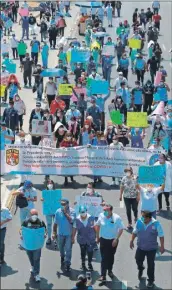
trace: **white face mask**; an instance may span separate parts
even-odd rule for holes
[[[20,137],[20,139],[23,143],[25,141],[25,137]]]
[[[88,213],[82,213],[80,214],[82,218],[83,216],[85,218],[87,214]]]
[[[48,184],[47,186],[49,190],[52,190],[53,188],[53,184]]]
[[[57,116],[60,117],[61,115],[61,113],[57,113]]]
[[[117,140],[113,140],[113,144],[117,144],[119,142]]]
[[[160,128],[160,124],[158,124],[157,126],[156,124],[156,128]]]
[[[89,125],[85,125],[85,128],[88,129],[89,127]]]
[[[152,191],[152,187],[148,186],[147,189],[148,192],[151,192]]]
[[[75,110],[75,107],[73,106],[72,105],[71,110]]]
[[[38,218],[38,216],[36,215],[32,215],[31,218],[31,219],[34,223]]]
[[[113,126],[109,126],[108,129],[112,130],[113,128]]]
[[[71,137],[69,137],[65,138],[69,141],[71,140]]]
[[[131,173],[130,172],[126,172],[126,176],[129,177],[131,176]]]
[[[93,193],[93,189],[91,188],[87,188],[86,192],[87,190],[87,193],[92,194]]]

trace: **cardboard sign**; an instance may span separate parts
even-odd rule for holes
[[[164,183],[164,172],[163,167],[162,165],[159,165],[155,166],[140,166],[139,169],[138,177],[139,175],[138,183],[143,184],[155,184],[160,185]]]
[[[4,97],[5,93],[6,86],[4,85],[0,85],[0,97]]]
[[[51,133],[51,122],[49,121],[45,121],[34,119],[32,121],[32,133],[30,134],[37,136],[42,136],[51,135],[52,131]]]
[[[54,215],[56,213],[57,209],[61,207],[60,201],[62,197],[62,191],[60,190],[45,190],[43,191],[42,192],[42,198],[45,200],[42,202],[43,210],[43,215]]]
[[[77,63],[75,62],[85,63],[89,61],[90,55],[90,51],[86,50],[87,51],[73,50],[71,52],[71,62]]]
[[[72,95],[72,91],[73,92],[71,87],[75,88],[74,87],[74,85],[70,84],[59,84],[59,95]]]
[[[122,123],[122,118],[123,120],[122,116],[123,117],[121,113],[120,115],[120,111],[111,111],[110,114],[111,119],[113,124],[116,124],[121,125]]]
[[[147,113],[145,112],[128,112],[127,115],[127,126],[129,127],[131,127],[136,128],[134,127],[147,128],[148,126],[147,117]]]
[[[137,39],[128,39],[128,46],[131,48],[136,49],[140,49],[141,47],[141,40]]]
[[[4,24],[6,29],[10,29],[13,25],[13,23],[11,19],[8,20],[4,23],[6,24]]]
[[[162,78],[162,72],[157,71],[156,74],[155,80],[154,81],[154,85],[157,86],[158,86]]]
[[[19,15],[23,17],[26,16],[30,15],[29,14],[29,10],[25,8],[20,8],[19,11]]]
[[[36,250],[41,249],[44,245],[45,238],[44,237],[45,233],[45,229],[44,227],[36,229],[29,228],[23,227],[22,228],[22,238],[23,236],[22,243],[22,247],[27,250]]]
[[[101,212],[103,211],[102,208],[101,204],[102,202],[102,198],[100,197],[81,196],[76,196],[76,200],[77,204],[75,208],[76,215],[80,214],[79,213],[79,206],[86,206],[87,210],[87,211],[90,215],[94,217],[98,217]]]
[[[107,55],[105,54],[112,56],[116,55],[115,54],[115,50],[114,45],[104,45],[102,51],[102,55]]]

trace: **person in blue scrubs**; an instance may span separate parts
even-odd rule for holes
[[[43,45],[41,53],[42,59],[43,68],[48,68],[48,61],[49,51],[49,47],[45,41],[44,44],[45,45]]]

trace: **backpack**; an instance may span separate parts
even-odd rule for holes
[[[18,207],[20,208],[24,208],[28,206],[28,203],[27,198],[20,194],[18,196],[17,194],[16,201],[16,209],[14,214],[16,214]]]

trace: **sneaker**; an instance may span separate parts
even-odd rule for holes
[[[35,281],[38,282],[42,281],[41,280],[40,276],[38,275],[35,276]]]
[[[81,270],[86,271],[87,271],[87,269],[85,263],[82,263],[81,267],[80,268]]]
[[[138,274],[138,279],[140,280],[142,278],[143,272],[145,268],[146,267],[142,267],[142,269],[139,269]]]
[[[88,269],[89,271],[93,271],[93,267],[91,263],[88,264]]]
[[[7,263],[3,260],[0,260],[0,265],[5,264]]]
[[[147,284],[147,288],[153,288],[154,287],[154,283],[152,282],[148,282]]]
[[[103,282],[107,281],[106,280],[106,277],[105,276],[101,276],[98,280],[98,281]]]
[[[34,269],[33,265],[30,269],[30,273],[33,274],[34,273]]]
[[[48,238],[47,243],[46,241],[46,245],[50,245],[51,243],[51,238]]]
[[[70,272],[71,270],[71,268],[68,264],[65,269],[67,271],[65,272]]]
[[[170,210],[170,206],[167,206],[167,211],[169,211]]]

